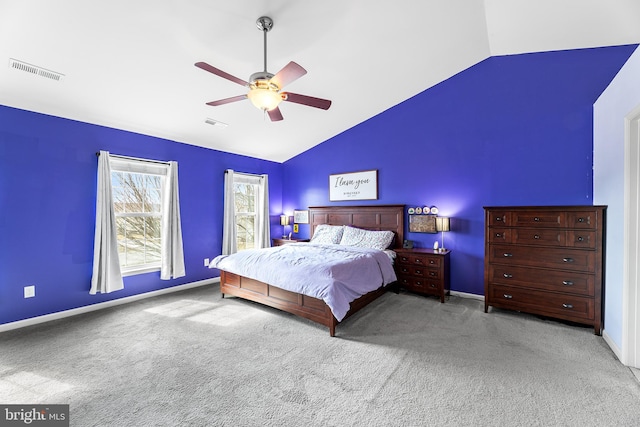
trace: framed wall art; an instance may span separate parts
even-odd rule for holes
[[[436,222],[436,215],[421,215],[409,214],[409,232],[437,233]]]
[[[309,211],[307,210],[294,210],[293,213],[293,222],[297,224],[308,224],[309,222]]]
[[[378,170],[370,170],[366,171],[354,172],[349,173],[333,174],[329,176],[329,189],[330,201],[361,200],[374,200],[378,199],[378,186],[377,182],[378,174]]]

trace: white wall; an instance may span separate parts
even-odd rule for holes
[[[608,205],[607,218],[605,296],[605,332],[618,348],[622,350],[623,311],[624,206],[624,118],[640,104],[640,49],[638,47],[594,105],[594,204]]]

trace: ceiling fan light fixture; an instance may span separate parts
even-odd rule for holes
[[[280,93],[271,89],[257,87],[251,89],[247,95],[250,100],[254,106],[261,110],[268,111],[272,110],[278,107],[278,106],[282,100],[282,97]]]

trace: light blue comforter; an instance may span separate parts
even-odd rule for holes
[[[210,264],[210,268],[215,268],[247,277],[290,291],[321,299],[329,306],[337,320],[341,321],[347,313],[351,302],[357,298],[384,285],[394,282],[396,277],[390,256],[385,252],[378,250],[332,244],[291,243],[271,248],[244,250],[231,255],[219,255]]]

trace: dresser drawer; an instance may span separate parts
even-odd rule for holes
[[[580,248],[595,249],[596,245],[596,232],[588,230],[570,230],[523,228],[493,228],[488,231],[487,239],[491,243],[502,243],[541,246],[552,246],[561,247],[565,246],[569,247]]]
[[[566,232],[562,230],[551,229],[521,228],[512,230],[513,236],[511,243],[526,245],[557,246],[566,246]]]
[[[518,227],[565,227],[566,219],[565,212],[559,211],[542,211],[532,210],[530,211],[515,211],[511,213],[512,217],[511,225]]]
[[[533,248],[521,246],[497,245],[490,245],[489,250],[488,258],[489,263],[493,263],[513,265],[555,268],[565,270],[580,271],[592,273],[595,272],[595,252],[588,250],[571,249],[561,248]]]
[[[567,320],[577,321],[594,320],[594,302],[593,298],[534,290],[516,288],[507,286],[495,285],[490,288],[489,299],[492,306],[525,311],[532,313],[561,318]]]
[[[567,228],[586,229],[596,229],[598,221],[598,211],[592,211],[586,210],[584,211],[575,211],[566,213],[567,219]]]
[[[566,293],[587,296],[594,296],[594,275],[569,271],[563,271],[540,269],[529,267],[508,266],[495,264],[489,266],[489,275],[488,279],[491,285],[498,284],[525,287],[535,289]]]

